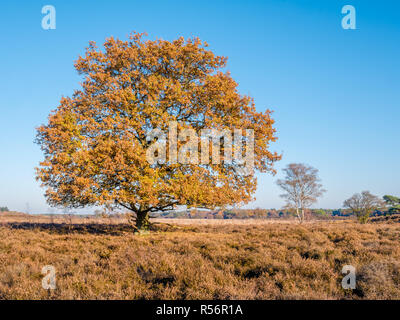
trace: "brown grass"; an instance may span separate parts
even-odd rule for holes
[[[73,220],[73,224],[61,221],[38,221],[2,217],[0,231],[0,299],[400,299],[400,224],[384,222],[360,225],[352,221],[315,222],[299,225],[291,222],[231,221],[212,221],[199,223],[167,219],[169,226],[160,221],[150,235],[135,236],[123,221]],[[348,263],[357,269],[357,290],[345,290],[341,288],[342,267]],[[56,270],[57,289],[49,292],[41,287],[42,277],[41,270],[44,265],[53,265]]]

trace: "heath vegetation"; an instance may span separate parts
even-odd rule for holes
[[[52,223],[44,222],[14,221],[3,218],[0,230],[0,299],[400,299],[400,249],[398,242],[400,235],[400,225],[398,220],[383,217],[371,219],[370,224],[360,224],[352,220],[296,223],[292,221],[280,222],[252,220],[173,220],[174,224],[157,223],[150,234],[139,236],[132,233],[128,223],[101,223],[75,218],[72,225],[59,221]],[[356,268],[357,286],[355,290],[344,290],[340,284],[344,276],[341,272],[344,265],[351,265]],[[55,267],[57,288],[53,290],[43,290],[41,268],[47,264]]]

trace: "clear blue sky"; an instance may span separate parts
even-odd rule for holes
[[[40,148],[33,143],[36,127],[45,122],[50,110],[56,108],[61,97],[70,95],[78,87],[81,80],[73,68],[73,63],[91,40],[102,43],[106,37],[113,36],[125,39],[131,31],[147,32],[150,38],[174,39],[180,36],[198,36],[210,44],[210,48],[218,54],[229,57],[228,68],[239,84],[241,93],[253,96],[259,111],[269,108],[273,110],[279,141],[271,146],[273,150],[283,153],[283,160],[277,164],[278,175],[263,174],[259,176],[256,206],[271,208],[283,206],[275,180],[281,176],[280,169],[291,162],[304,162],[318,168],[325,187],[328,191],[316,207],[340,207],[344,199],[359,191],[368,190],[380,196],[387,194],[400,195],[400,127],[400,1],[337,1],[333,0],[273,1],[217,1],[63,1],[8,1],[0,3],[1,48],[0,53],[1,72],[0,83],[0,143],[2,151],[0,158],[0,206],[7,206],[11,209],[25,211],[27,202],[32,212],[47,211],[42,189],[34,178],[34,168],[42,158]],[[348,3],[356,8],[357,30],[344,30],[341,26],[341,8]],[[48,4],[56,7],[57,30],[43,30],[41,7]]]

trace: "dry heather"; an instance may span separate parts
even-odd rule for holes
[[[400,224],[383,222],[364,225],[357,224],[351,221],[307,223],[303,225],[291,223],[227,223],[168,226],[162,223],[150,235],[134,236],[126,224],[63,223],[57,224],[7,221],[0,228],[0,299],[400,299]],[[353,265],[357,271],[357,290],[345,290],[341,288],[342,267],[347,264]],[[44,265],[53,265],[56,270],[57,289],[49,292],[41,287],[42,277],[41,270]]]

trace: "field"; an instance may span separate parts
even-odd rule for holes
[[[106,219],[52,219],[48,217],[4,216],[0,217],[0,299],[400,299],[400,224],[394,221],[380,221],[362,225],[350,220],[338,221],[307,222],[302,225],[290,221],[224,220],[158,220],[151,234],[138,236],[133,234],[125,221]],[[42,268],[45,264],[55,266],[57,287],[54,291],[42,289]],[[356,268],[357,286],[355,290],[341,288],[341,281],[344,276],[341,272],[344,265],[351,265]]]

